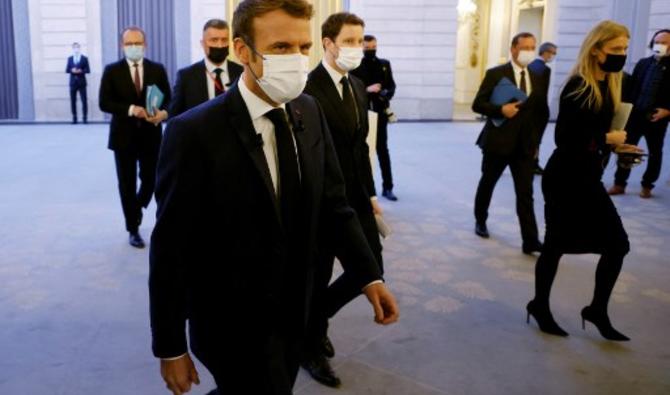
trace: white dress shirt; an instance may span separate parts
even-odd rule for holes
[[[134,64],[137,63],[138,65],[138,70],[140,81],[140,88],[142,91],[143,85],[143,79],[144,75],[143,68],[143,58],[136,62],[131,61],[126,58],[126,60],[129,66],[130,70],[131,81],[135,84],[135,69]],[[128,112],[128,116],[133,116],[133,110],[136,105],[130,105]]]
[[[322,64],[332,79],[338,92],[341,99],[343,98],[343,85],[341,82],[342,77],[346,77],[349,78],[348,73],[342,74],[336,70],[327,63],[325,59],[322,60]],[[352,94],[353,96],[353,91]]]
[[[73,63],[77,65],[79,64],[80,60],[81,54],[76,54],[74,55],[73,56]]]
[[[511,62],[513,69],[515,77],[515,82],[518,88],[521,89],[521,72],[524,71],[525,73],[526,89],[526,93],[529,97],[532,91],[532,86],[531,81],[527,67],[522,68],[518,65],[512,60]]]
[[[208,91],[208,97],[210,100],[215,97],[215,85],[214,81],[216,77],[215,69],[218,68],[222,69],[221,78],[224,90],[227,90],[227,86],[230,82],[230,80],[227,69],[227,59],[220,65],[216,65],[209,60],[209,59],[205,57],[206,76]]]

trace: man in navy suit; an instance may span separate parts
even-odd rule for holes
[[[161,64],[144,58],[146,46],[145,35],[140,27],[129,27],[123,31],[121,44],[125,57],[106,66],[102,76],[99,97],[99,105],[101,110],[112,115],[109,134],[108,148],[114,152],[120,198],[125,219],[126,229],[129,233],[129,245],[138,248],[144,248],[145,244],[139,233],[139,227],[142,221],[142,209],[148,206],[153,197],[155,181],[156,164],[162,137],[162,129],[161,122],[169,117],[166,109],[170,101],[170,87],[165,69]],[[159,109],[145,109],[147,87],[155,84],[164,94],[164,101]],[[137,188],[138,168],[141,185]]]
[[[76,42],[72,44],[73,55],[68,58],[65,70],[66,73],[70,74],[69,83],[70,90],[71,110],[73,119],[71,123],[75,124],[78,122],[77,115],[76,96],[78,91],[81,99],[82,107],[83,123],[87,123],[87,94],[86,89],[87,83],[85,74],[90,73],[88,58],[80,53],[80,44]]]
[[[382,274],[383,270],[380,237],[374,216],[383,214],[377,199],[366,138],[368,134],[367,104],[368,100],[365,84],[349,72],[360,65],[363,55],[364,21],[354,14],[343,12],[330,15],[322,25],[322,43],[324,50],[324,59],[309,75],[305,92],[316,99],[322,108],[345,181],[347,200],[358,216],[368,243],[373,252]],[[327,335],[328,322],[338,311],[362,292],[345,273],[331,284],[335,255],[326,242],[319,250],[319,264],[314,289],[313,307],[306,336],[302,365],[314,379],[327,386],[338,387],[341,382],[334,372],[328,359],[334,357],[334,349]],[[325,240],[334,240],[335,236],[327,236]]]
[[[290,395],[298,371],[301,340],[309,314],[316,267],[317,241],[326,228],[343,267],[374,307],[375,321],[386,325],[398,318],[395,300],[382,282],[377,262],[366,240],[357,215],[347,202],[344,181],[324,115],[315,99],[302,93],[307,78],[313,8],[307,0],[245,0],[238,5],[233,20],[235,54],[245,68],[241,79],[225,93],[169,121],[160,154],[157,175],[157,221],[151,241],[149,286],[153,354],[161,360],[161,374],[172,394],[183,394],[200,381],[188,347],[213,375],[221,394]],[[187,320],[190,343],[186,338]]]
[[[550,83],[551,73],[551,69],[547,64],[551,62],[555,57],[557,53],[557,46],[550,42],[544,42],[539,48],[539,56],[527,66],[530,71],[539,76],[544,80],[543,85],[546,90],[545,95],[548,98],[548,91]],[[537,126],[538,144],[538,149],[535,160],[535,165],[534,170],[535,174],[540,175],[544,172],[539,163],[539,145],[541,144],[542,138],[550,117],[548,102],[543,106],[538,106],[538,122]]]
[[[522,250],[526,255],[541,251],[542,245],[539,239],[533,201],[533,164],[538,145],[537,126],[541,120],[538,115],[538,109],[546,105],[546,88],[541,77],[528,70],[527,66],[535,56],[535,39],[532,34],[523,32],[516,35],[512,41],[510,51],[512,58],[510,62],[487,70],[485,77],[480,86],[472,106],[473,111],[485,115],[488,119],[477,140],[477,144],[482,150],[483,155],[481,169],[482,173],[475,197],[475,233],[482,238],[489,238],[487,225],[488,211],[495,186],[506,167],[510,167],[516,194],[516,207],[521,230],[522,242]],[[529,96],[524,103],[514,102],[498,106],[490,101],[494,89],[504,77],[516,84],[517,88]],[[505,122],[498,126],[492,122],[492,118],[505,118]]]
[[[670,119],[670,29],[661,29],[654,34],[648,46],[654,55],[639,60],[624,90],[624,101],[632,103],[634,107],[627,124],[627,136],[626,143],[637,145],[641,138],[645,138],[649,152],[647,167],[642,177],[641,183],[640,198],[650,198],[656,182],[661,174],[664,140]],[[610,195],[624,194],[631,170],[618,166],[615,176],[614,184],[608,191]]]
[[[229,27],[225,21],[218,19],[211,19],[205,23],[201,42],[205,55],[204,59],[178,71],[176,83],[173,90],[173,96],[169,110],[170,117],[174,117],[223,93],[235,83],[243,71],[243,67],[227,59],[229,54]]]

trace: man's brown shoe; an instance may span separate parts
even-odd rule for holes
[[[608,190],[608,194],[611,195],[620,195],[625,194],[625,187],[618,185],[615,184]]]
[[[652,196],[651,190],[650,188],[642,187],[641,191],[640,192],[640,197],[643,198],[651,198]]]

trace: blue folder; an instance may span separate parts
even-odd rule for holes
[[[507,78],[503,77],[498,83],[494,89],[489,100],[492,104],[501,106],[515,101],[525,102],[528,98],[526,94],[516,86],[517,85]],[[492,123],[497,127],[501,126],[505,122],[506,118],[493,118]]]
[[[152,84],[147,87],[146,98],[146,111],[150,116],[154,116],[154,108],[160,109],[164,99],[164,94],[157,86]]]

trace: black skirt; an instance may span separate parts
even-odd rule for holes
[[[588,155],[577,155],[573,152],[563,152],[556,150],[548,161],[542,181],[542,189],[545,201],[545,220],[546,224],[545,241],[545,248],[562,253],[592,253],[601,254],[606,252],[621,253],[625,254],[629,249],[628,237],[617,211],[601,180],[603,158],[596,153]]]

